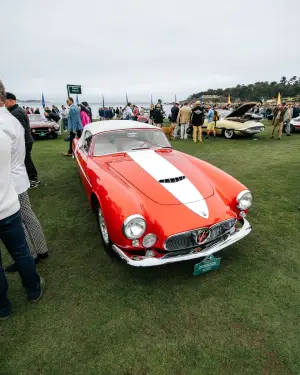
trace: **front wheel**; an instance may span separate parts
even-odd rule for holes
[[[109,256],[115,258],[117,254],[113,251],[112,247],[112,243],[109,236],[105,219],[103,213],[102,209],[98,203],[97,210],[95,210],[96,215],[100,234],[101,239],[105,250]]]
[[[225,130],[224,129],[223,134],[225,137],[225,138],[230,139],[234,138],[235,136],[235,132],[232,130]]]

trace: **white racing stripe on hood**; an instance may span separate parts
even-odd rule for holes
[[[142,168],[158,182],[162,180],[183,176],[185,175],[168,161],[153,150],[142,150],[138,151],[126,152],[141,168]],[[203,218],[208,219],[209,213],[207,205],[205,200],[201,194],[192,183],[187,178],[174,183],[159,183],[168,191],[183,204],[192,211]]]

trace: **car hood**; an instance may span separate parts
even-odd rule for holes
[[[214,195],[214,189],[202,171],[194,166],[182,153],[170,149],[166,150],[142,150],[127,152],[124,159],[108,162],[109,167],[120,175],[146,196],[155,202],[162,205],[177,205],[184,204],[195,212],[200,210],[201,216],[205,217],[205,213],[207,209],[205,199]]]
[[[229,114],[224,118],[238,117],[242,117],[243,116],[253,108],[257,103],[253,102],[249,102],[251,103],[246,103],[242,105],[236,109],[234,110]]]

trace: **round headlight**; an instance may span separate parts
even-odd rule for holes
[[[125,236],[129,239],[137,239],[141,237],[144,233],[146,229],[146,223],[144,218],[140,215],[131,215],[124,221],[123,226],[123,232]]]
[[[148,234],[143,238],[143,239],[142,243],[145,248],[149,248],[153,246],[156,242],[157,240],[157,236],[154,234],[150,234],[152,233]]]
[[[237,196],[237,203],[238,203],[237,207],[241,210],[245,210],[249,209],[252,205],[253,198],[251,193],[247,190],[243,191]]]
[[[54,125],[54,129],[57,130],[59,129],[59,125]]]

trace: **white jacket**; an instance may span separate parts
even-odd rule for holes
[[[18,195],[23,193],[27,191],[30,185],[27,173],[24,162],[25,158],[25,149],[24,128],[16,118],[8,112],[8,110],[4,107],[0,107],[0,129],[11,139],[12,143],[11,167],[11,171],[13,182],[15,189]],[[0,142],[0,147],[2,146]]]
[[[0,130],[0,220],[6,219],[6,218],[15,214],[20,208],[18,197],[13,185],[12,177],[11,172],[11,164],[12,140],[4,132]]]

